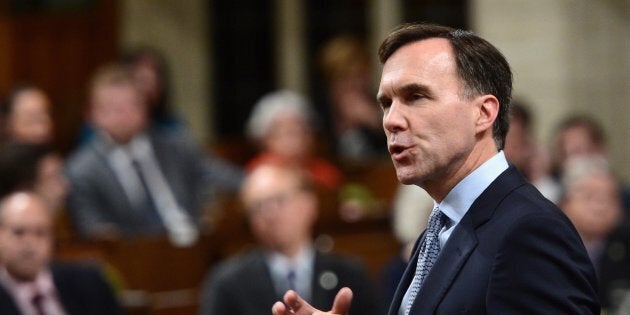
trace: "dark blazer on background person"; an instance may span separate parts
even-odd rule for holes
[[[260,249],[253,249],[224,261],[204,278],[199,315],[267,315],[271,313],[271,305],[283,296],[275,291],[270,271],[265,260],[265,253]],[[344,286],[352,287],[354,294],[354,299],[349,315],[379,315],[383,313],[383,309],[378,305],[372,285],[365,270],[359,262],[348,257],[331,254],[316,252],[311,291],[311,297],[312,305],[323,308],[331,306],[337,291]]]
[[[50,267],[55,287],[59,295],[59,299],[67,315],[120,315],[124,313],[111,287],[107,282],[100,269],[90,264],[76,263],[53,263]],[[13,298],[3,285],[0,285],[0,314],[5,315],[22,315],[19,310]]]
[[[150,209],[135,209],[125,192],[123,187],[109,163],[108,156],[112,145],[101,135],[97,135],[92,141],[84,146],[69,159],[66,169],[71,186],[71,191],[68,198],[68,205],[73,223],[81,234],[88,235],[102,224],[113,224],[125,235],[150,234],[165,230],[160,220],[156,220],[155,215]],[[154,152],[156,160],[175,198],[181,207],[197,222],[203,206],[219,188],[228,191],[237,191],[243,176],[240,171],[225,163],[206,154],[197,147],[190,138],[179,132],[169,132],[155,128],[146,131]]]
[[[409,314],[600,314],[597,298],[597,282],[593,267],[578,234],[568,219],[556,206],[546,199],[531,185],[526,182],[514,167],[510,166],[477,198],[451,234],[420,290]],[[389,311],[389,315],[396,315],[404,295],[413,278],[419,253],[417,248],[424,234],[418,240],[409,265],[400,282]]]

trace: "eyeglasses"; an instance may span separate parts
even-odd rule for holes
[[[249,215],[253,217],[260,216],[264,214],[267,215],[271,213],[275,213],[277,210],[285,208],[296,196],[304,191],[298,189],[294,189],[289,191],[279,192],[259,199],[255,199],[251,201],[246,204],[246,208]]]

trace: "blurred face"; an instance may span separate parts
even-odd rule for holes
[[[125,84],[117,85],[103,85],[95,90],[92,100],[92,119],[96,126],[106,133],[117,143],[126,143],[136,135],[143,131],[147,124],[147,109],[143,98],[134,86]]]
[[[292,113],[282,113],[273,122],[263,141],[267,151],[271,152],[291,162],[300,162],[311,153],[312,139],[312,135],[307,121],[299,115]]]
[[[152,60],[149,59],[138,62],[134,67],[133,71],[133,75],[139,89],[146,99],[149,104],[156,104],[156,103],[160,97],[161,90],[163,89],[162,83],[158,75],[155,63]]]
[[[1,206],[0,243],[0,257],[9,274],[18,281],[32,281],[50,260],[52,249],[52,226],[49,210],[41,199],[34,194],[28,193],[15,193],[6,199]]]
[[[21,141],[32,143],[47,143],[52,140],[53,128],[53,123],[49,111],[50,104],[48,99],[44,93],[35,89],[30,89],[19,93],[15,99],[12,110],[7,119],[7,129],[8,135],[11,139]]]
[[[317,204],[316,199],[313,194],[300,189],[296,177],[287,171],[280,170],[274,166],[261,166],[253,171],[247,178],[242,191],[242,199],[248,215],[253,234],[264,247],[290,256],[294,254],[304,245],[310,241],[311,233],[311,228],[315,220]]]
[[[437,186],[447,178],[452,178],[454,173],[461,168],[468,155],[472,152],[476,140],[475,119],[476,115],[472,103],[461,97],[462,85],[458,76],[454,56],[449,43],[444,39],[427,39],[402,46],[384,63],[378,95],[378,100],[383,110],[383,125],[388,141],[388,148],[400,182],[407,184],[416,184],[426,189]]]
[[[532,141],[526,129],[521,121],[517,119],[511,119],[509,130],[507,134],[504,149],[507,160],[514,164],[521,172],[525,172],[528,164],[534,152],[534,149]]]
[[[565,201],[563,203],[563,210],[571,220],[582,237],[588,240],[600,240],[606,237],[609,232],[615,227],[621,218],[622,213],[617,182],[607,174],[600,172],[585,176],[569,187]]]
[[[582,156],[587,156],[597,154],[604,154],[603,150],[593,142],[588,131],[587,131],[585,127],[579,126],[574,126],[564,130],[559,134],[558,143],[559,157],[561,166],[564,168],[566,162],[572,158]]]
[[[60,210],[68,192],[68,184],[63,171],[63,162],[60,156],[54,154],[50,154],[43,158],[40,163],[36,182],[34,186],[34,191],[42,197],[51,210]]]

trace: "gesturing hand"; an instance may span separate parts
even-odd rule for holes
[[[345,287],[340,289],[335,298],[332,308],[329,312],[324,312],[316,309],[303,299],[294,291],[290,290],[286,292],[283,299],[284,303],[279,301],[273,305],[272,310],[273,315],[288,315],[292,314],[299,315],[347,315],[350,308],[353,295],[352,291],[349,288]]]

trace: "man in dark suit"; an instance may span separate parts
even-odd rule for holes
[[[379,313],[368,276],[359,262],[351,258],[317,251],[312,242],[312,228],[317,216],[318,200],[312,186],[312,181],[300,169],[274,164],[263,164],[253,170],[245,179],[241,196],[245,207],[251,230],[260,246],[223,262],[206,277],[202,294],[200,315],[245,315],[268,314],[270,305],[279,299],[287,289],[293,289],[307,297],[318,307],[324,307],[331,304],[338,289],[344,286],[352,286],[355,290],[355,302],[349,314],[366,315]]]
[[[100,270],[91,265],[76,263],[50,263],[53,239],[51,210],[37,194],[29,192],[13,192],[0,201],[0,255],[1,259],[0,276],[0,314],[7,315],[49,314],[88,315],[114,315],[123,313],[112,290],[105,280]]]
[[[184,134],[151,126],[148,119],[147,105],[135,84],[130,70],[118,65],[110,65],[102,68],[94,76],[91,89],[90,112],[91,119],[97,130],[95,138],[71,156],[67,164],[67,172],[71,188],[68,203],[73,223],[82,236],[97,239],[101,238],[168,235],[175,245],[191,245],[197,238],[199,221],[214,189],[236,190],[241,180],[241,173],[230,165],[207,155]]]
[[[509,166],[502,151],[507,130],[512,78],[510,67],[500,52],[491,44],[470,32],[429,24],[407,24],[393,31],[380,46],[379,55],[383,69],[377,98],[383,110],[383,124],[388,140],[388,148],[399,179],[403,184],[415,184],[426,190],[436,203],[427,228],[417,241],[412,258],[400,282],[389,311],[390,315],[409,314],[600,314],[595,274],[584,247],[574,227],[562,212],[522,178],[513,166]],[[316,311],[294,292],[288,291],[282,302],[273,305],[273,314],[282,315],[292,311],[298,314],[311,314]],[[330,313],[345,314],[351,299],[351,290],[346,288],[338,293]]]

